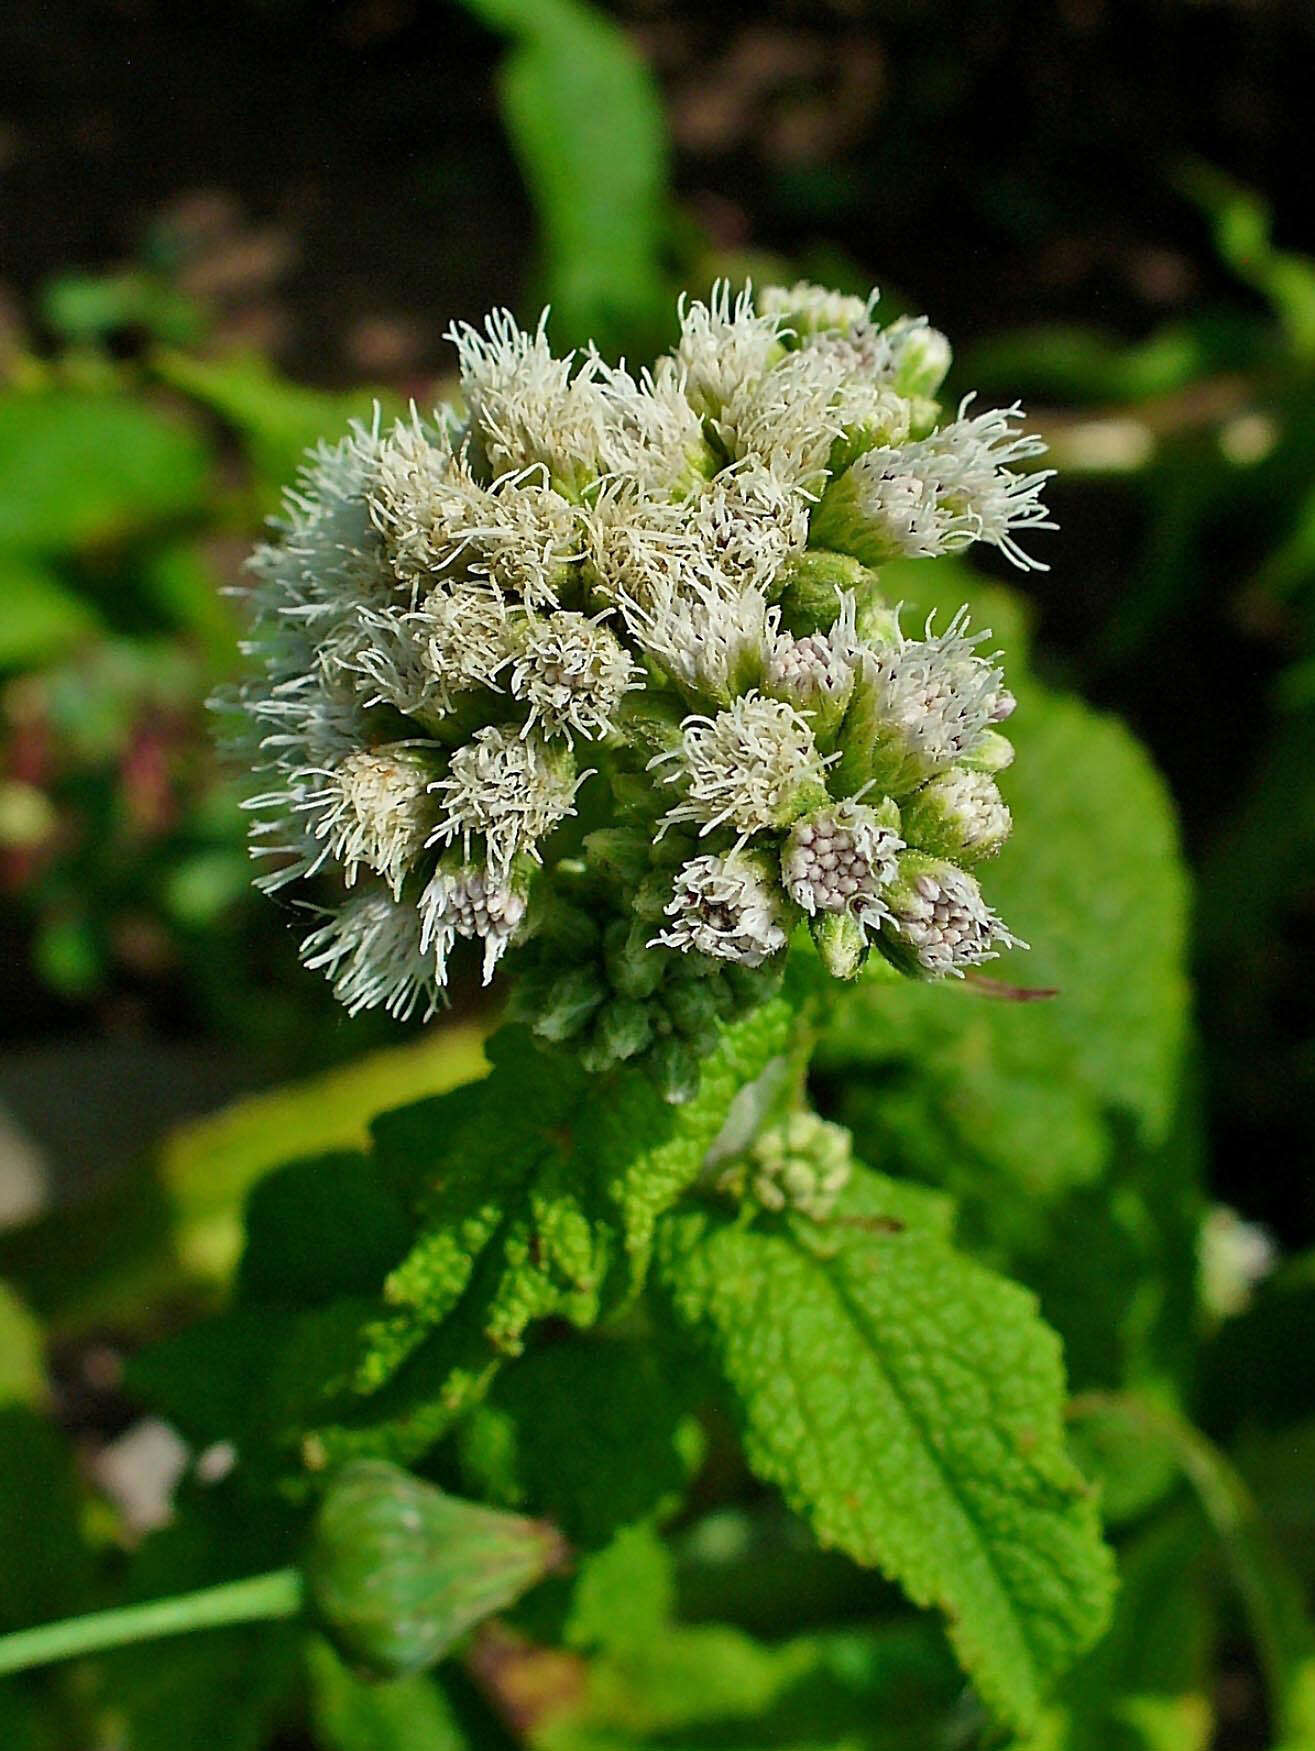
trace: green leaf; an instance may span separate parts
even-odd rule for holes
[[[355,1385],[366,1396],[389,1384],[387,1456],[413,1459],[442,1432],[503,1360],[520,1352],[529,1326],[552,1315],[585,1327],[638,1291],[646,1275],[656,1218],[695,1179],[737,1093],[785,1051],[794,1012],[788,1001],[775,998],[726,1031],[693,1099],[673,1109],[639,1071],[621,1070],[605,1083],[586,1075],[570,1057],[541,1054],[523,1028],[506,1028],[488,1048],[495,1070],[482,1084],[384,1116],[374,1126],[377,1157],[386,1176],[417,1198],[420,1236],[385,1285],[387,1309],[369,1333]],[[362,1437],[325,1429],[318,1436],[326,1455],[359,1450]],[[377,1409],[362,1410],[367,1423],[379,1421]]]
[[[128,537],[157,522],[195,512],[203,501],[208,462],[205,446],[188,426],[144,400],[117,394],[59,388],[0,395],[0,548],[57,555]]]
[[[266,499],[273,502],[284,487],[293,481],[306,451],[356,418],[369,425],[378,406],[389,419],[403,410],[394,395],[362,391],[339,395],[312,389],[278,377],[265,360],[255,354],[210,360],[164,349],[153,357],[152,367],[163,382],[211,410],[235,430],[243,442]]]
[[[1272,211],[1260,196],[1207,164],[1196,162],[1187,166],[1179,178],[1184,188],[1212,221],[1218,252],[1240,278],[1258,289],[1270,302],[1283,322],[1289,344],[1301,360],[1308,361],[1315,357],[1315,259],[1275,247],[1272,239]]]
[[[268,1172],[291,1158],[365,1146],[372,1116],[391,1104],[448,1089],[483,1072],[482,1030],[468,1025],[440,1027],[416,1042],[375,1052],[353,1063],[278,1090],[255,1095],[174,1132],[162,1148],[159,1173],[175,1217],[179,1254],[188,1271],[203,1280],[226,1281],[242,1249],[241,1205],[251,1187]]]
[[[469,11],[514,41],[500,77],[504,117],[542,225],[548,294],[563,335],[572,346],[594,338],[603,346],[626,346],[650,336],[667,296],[660,255],[666,203],[667,164],[662,106],[653,74],[614,21],[579,0],[464,0]]]
[[[823,1039],[818,1061],[824,1070],[879,1069],[882,1077],[843,1111],[869,1152],[898,1160],[905,1171],[948,1183],[956,1195],[989,1206],[984,1218],[998,1234],[1008,1216],[1025,1236],[1046,1204],[1102,1177],[1112,1152],[1107,1115],[1125,1115],[1141,1139],[1153,1145],[1166,1137],[1176,1106],[1188,1004],[1185,958],[1186,883],[1167,791],[1139,746],[1117,721],[1040,686],[1010,661],[1009,674],[1020,704],[1008,727],[1019,754],[1000,782],[1015,817],[1015,831],[999,858],[981,871],[986,896],[1033,949],[1005,956],[986,971],[1007,986],[1058,989],[1049,1002],[1012,1002],[965,981],[908,986],[862,979],[843,995]],[[1008,593],[984,586],[964,567],[937,568],[915,562],[884,568],[882,586],[910,603],[909,621],[971,601],[1013,658],[1023,643]]]
[[[42,1405],[47,1392],[42,1331],[38,1321],[8,1285],[0,1280],[0,1405],[20,1404],[35,1409]]]
[[[627,1751],[650,1742],[677,1751],[786,1751],[922,1751],[935,1740],[931,1724],[951,1710],[961,1685],[939,1637],[922,1624],[821,1631],[766,1647],[730,1626],[671,1627],[645,1644],[592,1662],[582,1698],[558,1711],[534,1736],[535,1751]]]
[[[1210,1658],[1214,1634],[1211,1577],[1204,1556],[1208,1536],[1199,1515],[1178,1513],[1162,1519],[1121,1553],[1116,1611],[1109,1631],[1063,1683],[1038,1732],[1015,1751],[1207,1751],[1213,1735]]]
[[[1315,1742],[1315,1623],[1307,1612],[1303,1589],[1239,1473],[1222,1453],[1186,1421],[1134,1394],[1090,1394],[1073,1401],[1074,1415],[1122,1421],[1133,1435],[1169,1448],[1193,1490],[1219,1544],[1246,1613],[1269,1694],[1269,1707],[1279,1740],[1294,1747]]]
[[[623,1526],[609,1544],[581,1559],[564,1629],[565,1644],[577,1650],[627,1654],[641,1652],[668,1632],[675,1598],[672,1552],[650,1521]]]
[[[93,608],[42,565],[16,553],[0,551],[0,598],[5,606],[0,622],[0,668],[32,668],[70,655],[78,644],[101,629],[101,621]]]
[[[412,1230],[400,1201],[383,1182],[373,1161],[363,1154],[341,1152],[290,1163],[265,1177],[253,1189],[246,1211],[246,1244],[238,1274],[238,1290],[244,1300],[297,1307],[323,1304],[341,1296],[369,1295],[405,1250]]]
[[[466,1742],[437,1683],[424,1673],[385,1682],[366,1682],[349,1672],[327,1641],[314,1637],[308,1644],[307,1655],[311,1692],[311,1713],[318,1751],[461,1751]]]
[[[1064,1384],[1058,1341],[1038,1318],[1032,1296],[955,1253],[935,1231],[893,1223],[887,1231],[739,1225],[696,1213],[672,1215],[662,1227],[661,1271],[678,1315],[700,1334],[726,1375],[741,1408],[748,1460],[812,1525],[819,1538],[899,1582],[915,1602],[945,1611],[952,1643],[990,1706],[1016,1725],[1033,1722],[1053,1680],[1101,1632],[1111,1599],[1112,1565],[1100,1539],[1093,1500],[1065,1451],[1062,1423]]]
[[[71,1454],[65,1440],[46,1420],[20,1402],[11,1402],[0,1407],[0,1548],[4,1553],[4,1585],[0,1593],[0,1632],[59,1618],[85,1607],[91,1575],[89,1557],[79,1537],[79,1501]]]
[[[575,1547],[590,1548],[606,1543],[617,1528],[678,1507],[702,1447],[685,1387],[651,1344],[608,1340],[551,1343],[511,1364],[499,1377],[488,1400],[461,1430],[462,1469],[472,1489],[501,1506],[524,1508],[554,1520]]]
[[[291,1625],[277,1624],[224,1629],[174,1639],[163,1657],[158,1646],[145,1644],[111,1655],[104,1663],[106,1695],[121,1725],[114,1743],[125,1751],[181,1751],[182,1747],[222,1747],[224,1751],[263,1751],[275,1721],[285,1712],[295,1669],[298,1633]]]

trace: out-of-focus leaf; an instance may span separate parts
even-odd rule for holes
[[[221,582],[196,545],[179,543],[160,546],[141,558],[139,569],[139,587],[169,625],[192,635],[206,653],[222,666],[232,668],[238,635],[238,617],[228,599],[221,593]]]
[[[566,1645],[582,1650],[624,1654],[640,1652],[668,1631],[675,1595],[672,1554],[652,1523],[643,1521],[622,1528],[609,1544],[580,1560],[563,1633]]]
[[[85,1608],[91,1564],[78,1532],[79,1502],[71,1455],[64,1439],[46,1420],[22,1403],[12,1401],[0,1407],[0,1549],[4,1554],[4,1584],[0,1591],[0,1632],[33,1625]]]
[[[327,1642],[317,1637],[309,1641],[307,1653],[311,1692],[311,1713],[318,1751],[462,1751],[467,1743],[436,1681],[425,1673],[383,1682],[367,1682],[350,1672]]]
[[[497,1382],[489,1402],[473,1414],[461,1431],[463,1470],[481,1498],[546,1515],[559,1525],[573,1545],[586,1548],[604,1544],[619,1527],[677,1507],[701,1450],[696,1426],[690,1420],[690,1404],[673,1369],[647,1346],[605,1340],[547,1346],[510,1365]]]
[[[205,319],[197,304],[159,277],[136,269],[104,275],[65,273],[45,284],[39,301],[43,322],[64,339],[75,344],[104,340],[118,330],[134,327],[168,343],[183,345],[199,340],[205,329]]]
[[[1008,986],[1057,988],[1059,996],[1047,1003],[1013,1003],[984,997],[970,985],[944,983],[909,987],[861,981],[846,996],[823,1046],[825,1062],[868,1063],[902,1055],[923,1063],[928,1053],[961,1053],[960,1071],[975,1055],[962,1042],[976,1035],[976,1053],[1002,1077],[1001,1119],[1009,1122],[1008,1081],[1016,1075],[1037,1079],[1050,1090],[1072,1089],[1089,1102],[1126,1112],[1149,1140],[1164,1137],[1175,1107],[1189,996],[1184,968],[1186,885],[1171,805],[1162,782],[1139,745],[1117,721],[1043,688],[1011,662],[1013,641],[997,622],[995,591],[978,619],[995,626],[1019,705],[1008,727],[1019,758],[1001,777],[1001,787],[1015,814],[1015,831],[1000,857],[981,871],[986,896],[1033,949],[1009,953],[985,970]],[[913,562],[883,570],[883,587],[908,603],[911,622],[933,607],[945,615],[967,598],[962,571],[936,576],[939,563]],[[1081,1135],[1079,1180],[1093,1164],[1090,1137]]]
[[[104,973],[105,955],[93,922],[81,911],[54,913],[42,919],[36,933],[33,948],[35,962],[45,983],[62,995],[74,999],[84,997],[96,989]]]
[[[59,388],[0,395],[0,548],[61,554],[128,537],[153,523],[191,513],[202,505],[209,459],[198,435],[175,414],[166,413],[140,397]]]
[[[1315,359],[1315,260],[1274,246],[1272,235],[1272,217],[1268,205],[1260,196],[1206,163],[1196,162],[1185,167],[1181,174],[1182,185],[1212,221],[1216,246],[1232,270],[1267,297],[1283,321],[1290,345],[1302,360]]]
[[[562,336],[573,346],[593,337],[606,347],[652,331],[667,294],[660,261],[667,174],[663,112],[652,73],[613,20],[580,0],[463,0],[469,10],[493,28],[510,36],[513,44],[501,73],[504,115],[542,223],[548,290]]]
[[[249,1189],[266,1173],[290,1158],[364,1146],[374,1114],[404,1102],[445,1091],[485,1072],[481,1030],[471,1025],[438,1028],[418,1042],[374,1053],[356,1063],[280,1090],[254,1096],[175,1132],[162,1149],[159,1174],[176,1213],[179,1253],[189,1272],[211,1281],[227,1280],[242,1247],[241,1208]]]
[[[591,1663],[583,1695],[552,1712],[533,1738],[535,1751],[631,1751],[648,1744],[707,1751],[923,1751],[932,1741],[930,1724],[952,1707],[963,1686],[939,1636],[928,1624],[825,1631],[765,1647],[729,1626],[677,1627],[637,1648]]]
[[[80,642],[96,633],[101,623],[94,609],[41,564],[19,553],[0,551],[0,668],[33,668],[69,655]]]
[[[1278,1741],[1297,1747],[1315,1742],[1315,1625],[1307,1613],[1303,1591],[1240,1474],[1217,1448],[1187,1422],[1134,1395],[1086,1394],[1072,1402],[1074,1415],[1124,1420],[1132,1433],[1169,1447],[1196,1496],[1221,1549],[1247,1616],[1269,1695],[1269,1704]]]
[[[412,1235],[412,1225],[402,1203],[384,1181],[371,1157],[359,1152],[340,1152],[296,1161],[274,1170],[256,1184],[246,1206],[246,1243],[238,1275],[238,1289],[244,1300],[296,1308],[325,1304],[338,1297],[372,1293],[405,1252]]]
[[[1255,323],[1214,319],[1163,328],[1141,343],[1131,345],[1094,329],[1071,326],[1034,327],[986,339],[971,348],[964,362],[963,377],[986,392],[996,391],[1055,399],[1067,403],[1112,403],[1137,402],[1186,389],[1210,371],[1242,369],[1260,349]]]
[[[1178,1513],[1159,1521],[1121,1554],[1120,1583],[1114,1620],[1104,1638],[1064,1681],[1037,1734],[1015,1747],[1013,1751],[1206,1751],[1213,1733],[1210,1658],[1214,1629],[1206,1529],[1199,1515]]]
[[[242,1207],[252,1188],[264,1175],[293,1157],[361,1147],[376,1110],[417,1096],[441,1091],[484,1071],[480,1031],[473,1027],[442,1027],[418,1041],[376,1053],[288,1088],[249,1098],[175,1131],[162,1147],[157,1161],[100,1189],[87,1201],[0,1236],[0,1270],[62,1337],[71,1336],[95,1324],[138,1320],[144,1310],[200,1285],[218,1287],[228,1283],[243,1247]]]
[[[8,1285],[0,1280],[0,1405],[19,1404],[38,1409],[46,1395],[46,1385],[42,1333],[39,1322]]]
[[[264,500],[271,504],[294,478],[307,450],[324,438],[333,438],[354,419],[371,424],[377,406],[386,418],[402,411],[395,395],[364,390],[341,395],[315,390],[278,377],[265,360],[254,354],[211,360],[163,349],[152,360],[155,373],[173,388],[211,410],[236,431],[248,453]]]

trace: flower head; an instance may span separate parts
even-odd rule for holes
[[[470,859],[472,840],[483,840],[490,870],[504,873],[518,854],[539,858],[539,842],[573,810],[575,793],[584,776],[577,777],[571,757],[563,751],[549,749],[537,736],[523,734],[514,727],[491,725],[477,731],[472,740],[453,754],[447,776],[432,781],[431,788],[440,798],[443,813],[430,837],[430,843],[451,844],[460,840],[466,859]]]
[[[665,824],[695,823],[703,836],[724,825],[734,828],[743,840],[760,831],[786,826],[813,801],[825,795],[823,763],[807,723],[791,706],[753,692],[736,699],[731,706],[712,717],[692,716],[684,721],[682,747],[675,756],[658,755],[650,765],[668,764],[664,777],[681,788],[681,799],[666,812]]]
[[[897,950],[908,951],[920,972],[934,977],[949,974],[961,977],[964,970],[996,958],[1001,949],[1028,946],[1006,928],[997,915],[986,905],[975,878],[949,862],[910,851],[900,855],[898,876],[886,892],[891,914],[888,934]]]
[[[316,810],[315,836],[327,842],[327,850],[342,867],[346,884],[352,885],[361,866],[383,878],[396,899],[408,873],[425,846],[437,813],[429,789],[435,763],[420,749],[403,745],[353,753],[325,774],[324,789],[306,803]]]
[[[674,356],[683,375],[689,402],[699,416],[716,419],[732,396],[754,384],[782,356],[779,315],[756,311],[748,289],[733,298],[729,282],[719,282],[707,302],[682,300],[679,309],[681,332]]]
[[[408,1020],[422,1002],[426,1019],[434,1013],[440,1002],[442,968],[421,949],[421,919],[415,908],[396,904],[387,893],[373,893],[350,899],[304,939],[301,954],[306,967],[325,972],[339,1001],[354,1015],[367,1008],[382,1006],[398,1020]]]
[[[484,944],[483,983],[489,985],[498,962],[526,919],[527,903],[524,881],[511,870],[498,874],[486,869],[445,859],[439,863],[418,901],[422,953],[433,953],[441,977],[445,977],[447,959],[456,938],[479,939]]]
[[[873,565],[898,557],[922,557],[961,552],[978,540],[995,545],[1020,569],[1046,569],[1019,546],[1015,531],[1054,528],[1039,494],[1054,470],[1023,473],[1009,466],[1044,453],[1045,443],[1034,435],[1019,433],[1013,422],[1022,416],[1018,406],[967,417],[968,398],[961,404],[959,419],[912,443],[879,445],[866,451],[827,489],[814,520],[814,536]]]
[[[856,801],[828,804],[793,824],[782,851],[782,876],[789,898],[811,917],[821,913],[848,913],[873,930],[891,915],[884,893],[898,873],[898,853],[905,849],[905,841],[876,810]]]
[[[937,634],[929,617],[922,639],[908,639],[896,625],[891,642],[863,650],[857,660],[854,690],[843,734],[847,750],[839,768],[841,788],[850,795],[869,782],[899,797],[933,774],[971,752],[994,721],[1004,696],[1002,671],[996,658],[979,655],[978,647],[990,632],[969,633],[966,607],[957,613],[943,632]]]
[[[523,628],[519,649],[510,672],[509,689],[513,697],[527,704],[526,732],[537,725],[545,736],[561,735],[571,745],[575,736],[602,738],[613,732],[618,707],[627,692],[639,685],[638,666],[600,616],[592,619],[575,612],[560,612],[543,619],[530,619]]]
[[[675,877],[674,890],[664,910],[670,922],[653,940],[654,944],[756,968],[787,945],[785,909],[771,874],[748,854],[727,856],[699,856],[683,866]]]
[[[858,977],[875,950],[916,976],[959,972],[1013,941],[961,867],[996,850],[1011,824],[992,777],[1013,755],[998,727],[1014,706],[997,661],[959,613],[942,632],[906,637],[874,567],[894,554],[951,552],[985,539],[1022,564],[1020,532],[1049,526],[1016,408],[937,421],[949,344],[921,318],[880,324],[874,295],[857,299],[802,282],[754,296],[718,284],[707,301],[681,301],[678,344],[646,369],[608,363],[593,346],[559,357],[543,320],[525,329],[507,311],[453,330],[464,405],[382,427],[378,419],[313,452],[250,569],[249,676],[222,703],[231,748],[253,773],[250,843],[266,889],[308,879],[339,890],[303,950],[350,1008],[434,1009],[460,942],[480,944],[486,983],[514,945],[523,975],[521,1011],[543,1040],[570,1041],[586,1069],[643,1061],[668,1099],[687,1096],[718,1028],[772,986],[790,927],[805,921],[821,964],[836,979]],[[581,783],[597,771],[585,822],[569,827]]]

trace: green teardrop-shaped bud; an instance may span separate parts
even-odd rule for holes
[[[947,337],[940,331],[925,324],[908,326],[900,339],[895,360],[894,386],[901,395],[912,398],[932,398],[936,396],[948,373],[952,360],[952,349]]]
[[[903,812],[904,832],[909,845],[964,865],[995,856],[1008,838],[1011,827],[1011,815],[991,774],[955,766],[931,779],[908,799]]]
[[[534,1033],[553,1043],[559,1043],[580,1032],[593,1012],[604,1000],[607,994],[605,985],[593,967],[580,967],[561,974],[549,987],[531,1023]]]
[[[617,730],[648,760],[660,754],[678,751],[683,745],[681,726],[687,714],[687,707],[673,695],[660,694],[651,688],[628,694],[619,707],[616,716]]]
[[[664,995],[666,1009],[678,1034],[692,1045],[696,1053],[705,1054],[715,1046],[723,1007],[720,982],[702,979],[673,981]]]
[[[860,615],[870,601],[880,601],[877,575],[847,554],[820,549],[811,549],[788,558],[779,569],[777,576],[781,591],[779,600],[783,628],[797,638],[829,630],[840,613],[840,595],[842,591],[853,591]]]
[[[867,953],[867,941],[863,926],[850,912],[827,912],[815,915],[809,922],[810,935],[827,972],[834,978],[848,980],[855,978],[862,969]]]
[[[349,1663],[376,1677],[397,1677],[433,1666],[473,1626],[507,1606],[566,1561],[567,1550],[561,1535],[549,1524],[483,1507],[454,1497],[383,1461],[363,1460],[346,1466],[328,1486],[315,1522],[305,1564],[309,1600],[316,1617]]]
[[[598,1015],[590,1043],[600,1070],[634,1057],[648,1047],[653,1037],[653,1028],[646,1004],[617,997],[605,1005]],[[580,1060],[588,1071],[595,1067],[586,1061],[589,1052],[583,1052]]]
[[[959,756],[958,764],[970,770],[992,774],[1003,770],[1012,764],[1015,754],[1014,744],[998,730],[986,730],[971,751]]]
[[[608,975],[617,992],[629,999],[642,1000],[652,995],[662,981],[667,969],[666,958],[651,951],[648,946],[653,930],[650,923],[637,918],[629,922],[618,920],[608,928],[605,937],[605,964]]]
[[[658,1041],[648,1059],[651,1074],[664,1100],[673,1105],[683,1105],[697,1093],[700,1079],[700,1061],[697,1054],[687,1041],[672,1036]]]

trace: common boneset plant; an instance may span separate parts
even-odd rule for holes
[[[588,352],[555,358],[544,322],[525,331],[505,312],[453,329],[464,403],[384,429],[359,427],[311,458],[274,534],[254,557],[252,654],[262,672],[242,690],[239,753],[260,775],[252,838],[270,892],[332,867],[345,896],[306,936],[302,954],[350,1009],[431,1014],[443,997],[458,940],[480,943],[486,984],[509,949],[523,950],[512,1004],[544,1041],[571,1043],[591,1071],[639,1058],[673,1101],[688,1097],[718,1025],[775,989],[791,937],[804,923],[829,974],[853,979],[873,953],[912,977],[960,976],[1018,941],[990,908],[970,867],[1000,848],[1010,824],[994,778],[1013,752],[998,727],[1014,707],[998,662],[966,616],[910,629],[879,593],[881,561],[990,543],[1026,567],[1019,535],[1050,526],[1039,494],[1048,473],[1020,471],[1044,446],[1018,430],[1019,409],[942,417],[935,395],[950,361],[947,341],[923,320],[878,325],[874,302],[800,285],[682,304],[678,345],[639,375]]]
[[[998,658],[966,612],[916,623],[880,592],[881,565],[987,542],[1028,565],[1019,537],[1049,526],[1019,413],[939,409],[949,346],[925,321],[877,324],[873,303],[802,285],[684,304],[676,349],[638,376],[589,352],[563,360],[505,313],[456,331],[464,409],[353,432],[316,452],[252,569],[254,678],[229,702],[239,756],[256,768],[253,839],[270,892],[332,870],[344,892],[302,946],[348,1008],[431,1014],[462,942],[509,983],[511,1024],[488,1042],[488,1078],[376,1120],[370,1154],[290,1165],[255,1192],[236,1308],[200,1342],[250,1357],[242,1426],[227,1426],[246,1487],[321,1498],[316,1533],[301,1566],[113,1623],[45,1629],[0,1645],[0,1670],[135,1634],[307,1610],[355,1663],[394,1674],[428,1665],[560,1565],[563,1533],[579,1563],[560,1637],[599,1656],[674,1637],[670,1557],[654,1535],[699,1463],[691,1415],[718,1376],[750,1466],[829,1544],[939,1611],[980,1699],[964,1711],[939,1658],[895,1678],[949,1718],[1033,1728],[1055,1679],[1102,1631],[1112,1587],[1092,1493],[1066,1452],[1060,1347],[1029,1294],[954,1249],[945,1194],[861,1164],[849,1131],[811,1110],[809,1064],[831,998],[882,977],[896,1005],[912,981],[959,980],[1019,940],[990,907],[974,873],[1011,831],[997,779],[1013,754],[1002,728],[1015,706]],[[624,1664],[596,1689],[566,1746],[642,1741]],[[185,1419],[197,1368],[186,1334],[144,1367],[157,1404]],[[474,1505],[396,1471],[432,1459]]]

